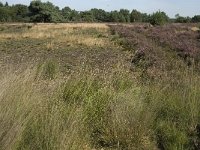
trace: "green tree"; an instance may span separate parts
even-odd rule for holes
[[[28,18],[29,11],[27,6],[25,5],[19,4],[15,4],[17,5],[12,6],[12,10],[14,14],[13,13],[14,17],[13,20],[18,21],[24,22],[28,22],[29,20],[29,16]]]
[[[5,7],[0,7],[0,22],[8,22],[12,21],[12,18],[11,15],[12,17],[10,9],[8,9]]]
[[[142,13],[134,9],[134,11],[133,9],[130,15],[131,22],[141,22],[142,20]]]
[[[129,10],[125,9],[120,9],[119,13],[120,21],[121,22],[130,22],[130,14]]]
[[[9,7],[9,5],[7,1],[5,4],[5,7]]]
[[[200,15],[194,15],[196,16],[192,17],[192,21],[193,23],[197,23],[200,22]]]
[[[72,10],[70,17],[71,22],[72,21],[76,21],[74,22],[80,21],[81,17],[80,18],[80,13],[78,11],[74,10]]]
[[[93,8],[95,9],[91,9],[90,11],[93,15],[95,19],[95,21],[100,22],[108,22],[109,20],[109,14],[105,11],[101,9],[99,9]]]
[[[110,21],[113,22],[127,22],[127,19],[125,15],[124,14],[126,13],[121,10],[121,12],[119,12],[115,10],[116,11],[111,11],[110,14]]]
[[[72,12],[71,8],[69,7],[64,7],[61,11],[62,15],[64,19],[64,21],[69,22],[67,21],[72,21],[70,19]]]
[[[161,12],[159,11],[157,12],[152,14],[150,18],[150,23],[153,25],[163,25],[169,21],[169,17],[167,16],[165,12]]]
[[[40,12],[42,11],[42,2],[38,0],[37,1],[33,1],[31,2],[29,7],[28,7],[30,12],[31,20],[32,21],[36,22],[43,21],[42,18],[42,16]]]
[[[88,22],[94,22],[95,21],[95,17],[94,17],[92,12],[90,11],[84,11],[80,13],[81,19],[81,21]]]
[[[128,22],[127,21],[124,15],[120,13],[118,15],[119,22],[126,23],[124,22]]]
[[[192,20],[191,19],[190,17],[185,17],[181,16],[178,14],[176,14],[175,17],[176,18],[175,21],[177,23],[188,23]]]
[[[146,13],[142,13],[142,22],[150,22],[151,16],[150,15]]]
[[[116,11],[111,11],[110,14],[110,21],[113,22],[119,22],[119,15],[118,11],[114,10]]]
[[[30,12],[31,16],[31,21],[34,22],[62,22],[63,20],[61,13],[59,10],[59,8],[55,6],[50,2],[42,3],[41,1],[37,0],[36,1],[32,1],[29,7]]]
[[[0,2],[0,7],[3,7],[4,6],[2,2]]]

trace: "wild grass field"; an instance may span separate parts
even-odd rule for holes
[[[153,27],[148,24],[130,24],[72,23],[70,24],[0,24],[0,149],[5,150],[94,150],[111,150],[200,150],[200,78],[199,74],[200,42],[199,24],[170,24],[159,27]]]

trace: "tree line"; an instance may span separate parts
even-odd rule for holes
[[[65,7],[62,9],[50,2],[42,2],[39,0],[35,0],[31,2],[29,6],[18,4],[10,6],[7,2],[4,5],[1,1],[0,4],[0,22],[41,22],[48,23],[71,22],[120,22],[124,23],[135,22],[149,22],[154,25],[161,25],[167,22],[177,22],[181,23],[196,22],[200,22],[200,15],[197,15],[191,18],[189,17],[183,17],[178,14],[177,14],[175,19],[170,19],[165,12],[159,11],[156,12],[152,14],[143,13],[134,9],[134,10],[130,11],[126,9],[120,9],[118,12],[117,10],[108,12],[104,10],[100,9],[93,8],[93,9],[86,11],[77,11],[69,7]]]

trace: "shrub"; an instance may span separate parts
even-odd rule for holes
[[[166,14],[167,13],[163,12],[158,11],[158,12],[152,14],[150,18],[150,23],[153,25],[163,25],[168,22],[169,18]]]
[[[193,24],[194,23],[196,23],[200,22],[200,15],[195,15],[192,19]]]

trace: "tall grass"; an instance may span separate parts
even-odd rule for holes
[[[11,72],[0,76],[0,82],[0,149],[4,149],[33,150],[37,149],[41,150],[68,149],[72,150],[83,149],[128,149],[133,150],[144,149],[146,150],[159,148],[168,150],[179,149],[199,149],[200,140],[199,131],[200,113],[199,109],[200,103],[200,91],[199,87],[200,83],[199,77],[191,69],[182,70],[177,79],[172,81],[173,78],[163,79],[158,83],[146,84],[137,84],[131,73],[121,68],[115,68],[111,71],[87,70],[80,70],[64,77],[50,78],[45,78],[38,73],[38,66],[18,74]],[[48,66],[52,66],[53,62],[47,62],[40,68],[40,72],[46,75],[46,71],[50,74],[54,75],[54,71],[47,71]]]
[[[130,149],[142,147],[147,148],[152,147],[150,127],[152,123],[150,113],[145,113],[146,109],[140,98],[140,89],[135,83],[131,76],[126,72],[114,68],[112,72],[86,71],[82,71],[69,75],[64,78],[49,79],[45,79],[41,76],[35,77],[38,73],[37,66],[36,69],[28,69],[23,73],[16,75],[13,73],[7,76],[1,77],[0,110],[0,149],[76,149],[91,149],[95,148],[124,149]],[[44,64],[41,72],[45,72],[47,64]]]
[[[145,96],[146,101],[151,108],[151,109],[155,114],[154,127],[154,135],[156,136],[156,140],[159,148],[168,150],[175,149],[200,149],[199,144],[200,138],[199,134],[200,112],[199,108],[200,104],[200,87],[199,89],[200,83],[199,76],[198,72],[195,72],[195,67],[181,67],[183,68],[172,69],[172,71],[158,82],[150,83],[146,88]]]

